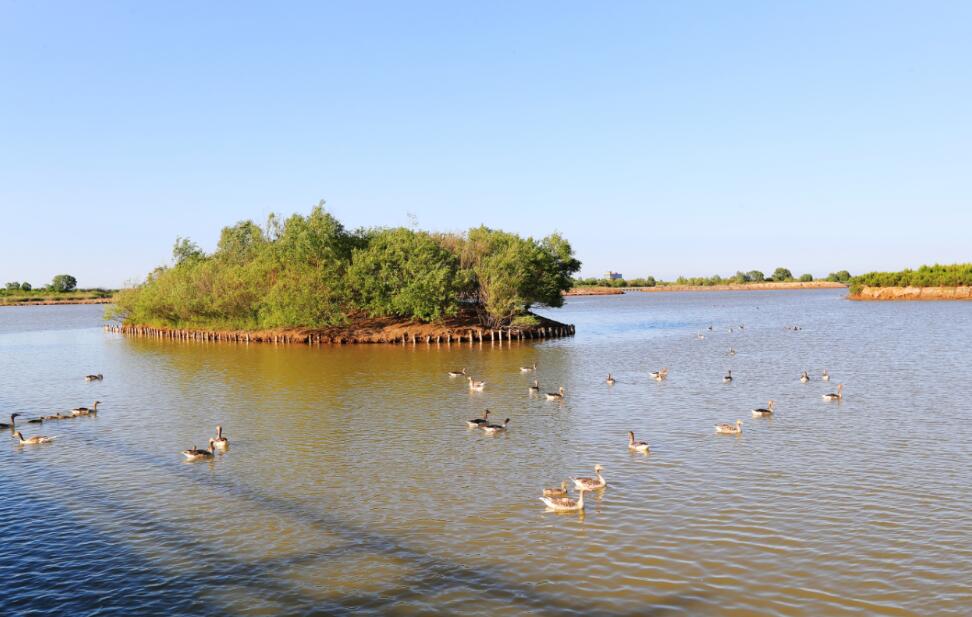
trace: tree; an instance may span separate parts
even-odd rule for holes
[[[12,281],[14,282],[8,282],[5,286],[8,291],[16,291],[20,289],[20,283],[16,281]]]
[[[32,285],[28,282],[24,281],[26,282],[21,283],[20,288],[23,291],[31,291],[32,289]]]
[[[774,270],[772,277],[774,281],[785,281],[792,280],[793,276],[790,270],[782,267],[779,267]]]
[[[815,279],[814,278],[812,274],[807,273],[802,275],[801,276],[799,280],[802,282],[811,282]]]
[[[765,280],[765,276],[762,271],[754,270],[747,273],[746,276],[748,278],[748,282],[762,282]]]
[[[181,236],[177,238],[172,252],[173,260],[177,265],[187,261],[200,259],[204,257],[204,253],[198,245],[187,238]]]
[[[54,277],[50,285],[50,289],[55,292],[68,292],[72,291],[77,287],[77,279],[71,275],[65,274],[59,274]]]
[[[827,281],[846,283],[851,279],[851,274],[846,270],[842,270],[837,272],[828,274]]]

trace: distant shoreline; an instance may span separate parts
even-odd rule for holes
[[[945,286],[923,287],[908,286],[904,287],[878,287],[864,286],[857,293],[849,295],[850,299],[858,301],[937,301],[972,300],[972,287],[966,286],[943,287]]]
[[[847,288],[846,284],[829,281],[815,281],[809,282],[790,281],[786,282],[773,282],[713,285],[709,286],[683,285],[660,285],[652,287],[577,287],[564,294],[568,296],[599,295],[614,295],[626,293],[632,291],[653,293],[664,292],[734,291],[773,290],[812,289],[828,289]]]
[[[91,298],[69,299],[42,299],[38,300],[10,301],[0,299],[0,307],[32,306],[53,305],[73,305],[96,304],[109,304],[113,302],[113,298],[109,297],[107,298]]]

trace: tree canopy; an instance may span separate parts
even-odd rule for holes
[[[432,321],[457,314],[464,304],[476,309],[482,324],[493,327],[510,324],[536,305],[557,307],[563,304],[562,293],[573,285],[572,275],[581,268],[569,243],[557,233],[539,240],[481,226],[464,233],[433,233],[405,228],[378,228],[349,231],[325,209],[322,201],[307,215],[295,214],[283,220],[273,214],[263,227],[247,219],[222,230],[216,250],[208,255],[188,238],[176,238],[172,265],[159,267],[148,275],[144,283],[118,293],[115,312],[129,322],[180,327],[254,328],[319,327],[345,324],[359,316],[394,317]]]
[[[54,277],[50,285],[50,290],[57,292],[66,292],[73,291],[77,286],[77,281],[74,276],[67,274],[59,274]]]

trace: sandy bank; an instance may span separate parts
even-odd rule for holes
[[[972,300],[972,287],[967,286],[951,287],[871,287],[865,286],[856,294],[849,296],[853,300],[875,301],[952,300]]]
[[[9,301],[0,299],[0,307],[5,306],[28,306],[51,305],[70,305],[93,304],[109,304],[113,302],[113,298],[83,298],[79,299],[47,299],[39,300]]]
[[[620,288],[604,287],[577,287],[563,293],[564,296],[583,296],[606,295],[619,295],[624,293],[624,289]]]
[[[705,286],[683,285],[670,285],[651,287],[630,287],[625,290],[649,292],[713,291],[738,291],[771,290],[816,289],[839,288],[846,288],[845,284],[827,281],[821,281],[805,282],[794,281],[790,282],[779,282],[732,284]]]

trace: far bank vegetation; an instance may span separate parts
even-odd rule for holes
[[[850,281],[850,291],[852,295],[857,294],[865,287],[949,287],[972,286],[972,263],[945,265],[924,265],[915,270],[908,269],[898,272],[872,272],[853,277]]]
[[[723,285],[740,285],[754,283],[791,282],[812,282],[816,280],[812,274],[803,274],[796,278],[788,268],[779,267],[769,276],[758,270],[752,270],[747,272],[737,271],[734,275],[722,276],[717,274],[709,277],[691,277],[679,276],[673,281],[661,281],[652,276],[642,278],[624,279],[590,278],[580,278],[575,280],[575,285],[579,287],[612,287],[616,288],[635,287],[660,287],[676,285],[686,286],[709,287]],[[824,280],[830,282],[847,283],[851,278],[850,272],[844,270],[829,274]]]

